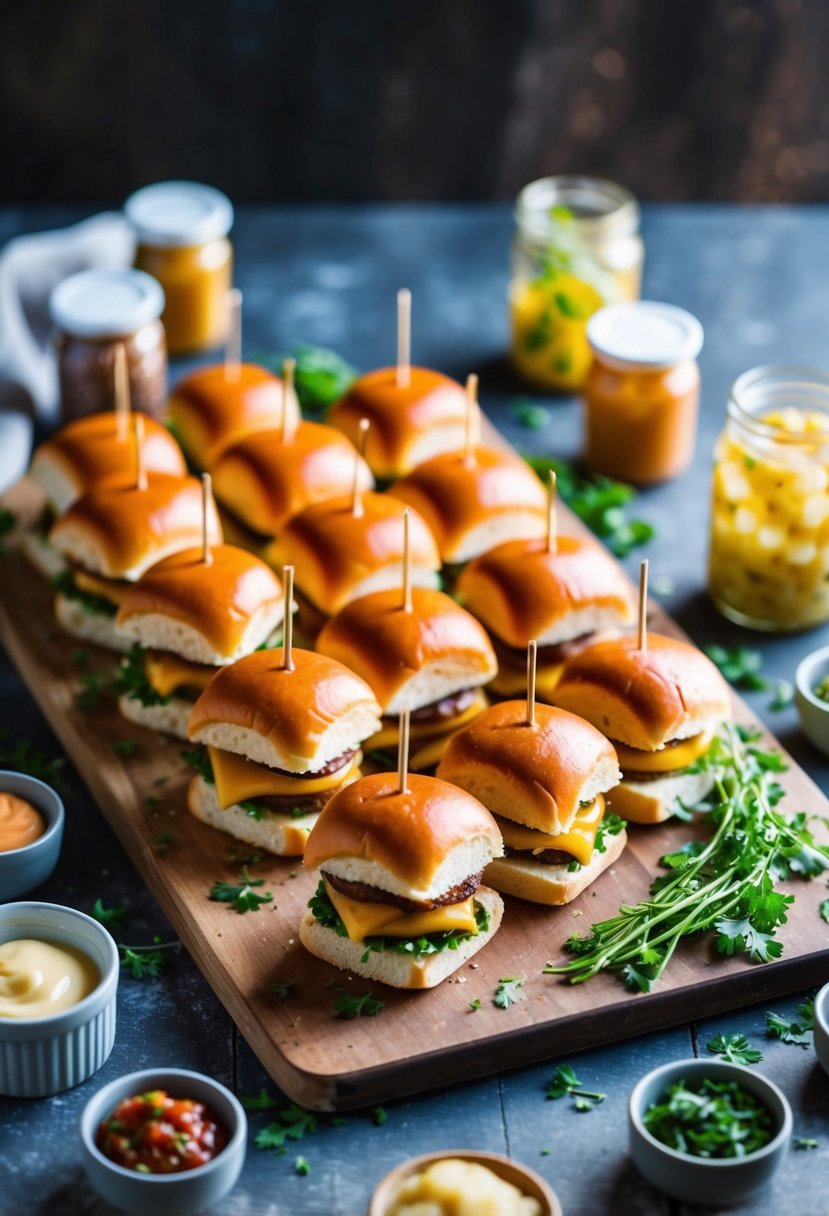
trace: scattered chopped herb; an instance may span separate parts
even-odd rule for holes
[[[159,978],[167,966],[170,960],[170,953],[180,947],[180,942],[160,943],[149,947],[118,945],[121,958],[121,965],[135,980],[152,979]]]
[[[780,712],[787,708],[793,703],[794,697],[794,688],[790,681],[780,678],[773,680],[773,687],[774,693],[768,707],[771,712]]]
[[[281,998],[286,998],[295,986],[295,981],[288,981],[284,982],[276,982],[267,986],[267,992]]]
[[[243,914],[250,911],[257,911],[260,906],[273,900],[272,892],[260,894],[253,888],[261,888],[264,884],[265,879],[254,879],[249,873],[247,867],[243,866],[239,876],[242,882],[235,884],[219,881],[214,882],[209,895],[209,900],[231,904],[237,913]]]
[[[386,1124],[388,1120],[388,1114],[385,1108],[381,1106],[379,1106],[372,1109],[372,1121],[375,1126],[382,1126]]]
[[[71,570],[64,570],[52,580],[52,588],[66,599],[78,602],[86,614],[110,617],[114,617],[117,612],[117,605],[105,597],[82,590],[77,585]]]
[[[814,1026],[814,1001],[810,999],[795,1006],[796,1018],[788,1019],[784,1016],[773,1012],[766,1012],[767,1033],[769,1037],[776,1038],[785,1043],[808,1048],[811,1043],[811,1036]]]
[[[290,352],[296,363],[294,384],[303,412],[310,415],[321,414],[347,391],[358,375],[358,371],[332,350],[307,344],[299,344]],[[285,355],[259,354],[256,359],[280,374]]]
[[[546,974],[565,974],[573,983],[582,982],[607,969],[618,972],[628,988],[645,992],[660,978],[682,937],[715,931],[717,949],[726,954],[745,953],[752,962],[765,962],[780,956],[783,945],[773,937],[778,926],[784,924],[794,897],[775,891],[775,883],[789,876],[812,877],[829,867],[829,848],[815,844],[804,812],[788,816],[776,807],[784,793],[774,777],[786,768],[779,754],[755,746],[760,733],[726,724],[706,755],[690,767],[696,772],[710,768],[714,775],[714,791],[700,811],[714,828],[706,843],[685,847],[661,859],[668,872],[653,881],[649,899],[622,909],[617,915],[593,925],[590,936],[570,938],[566,946],[576,959],[543,968]]]
[[[93,672],[86,672],[81,677],[81,687],[75,698],[77,706],[84,711],[89,711],[99,708],[101,701],[101,697],[109,692],[112,686],[110,681]]]
[[[298,1155],[295,1160],[294,1167],[296,1174],[300,1176],[308,1176],[311,1171],[310,1165],[305,1157],[301,1155]]]
[[[161,696],[149,681],[146,674],[144,661],[145,653],[139,643],[135,643],[119,665],[113,685],[114,691],[119,695],[124,695],[130,700],[136,700],[146,707],[169,705],[172,696]]]
[[[519,399],[510,406],[510,412],[515,421],[524,428],[538,430],[546,428],[551,420],[551,413],[546,407],[533,403],[525,399]]]
[[[89,660],[89,655],[88,651],[82,648],[76,648],[72,653],[70,657],[73,665],[79,667],[87,667]]]
[[[4,556],[6,552],[6,541],[13,531],[17,522],[17,516],[8,508],[4,506],[0,506],[0,557]]]
[[[526,1000],[526,994],[522,988],[526,977],[508,977],[499,979],[492,1003],[497,1007],[504,1009]]]
[[[181,750],[180,756],[190,767],[194,768],[199,776],[208,784],[214,784],[214,779],[207,749],[201,745],[190,749]]]
[[[278,1105],[277,1101],[262,1086],[258,1095],[252,1096],[241,1095],[239,1100],[245,1109],[254,1111],[269,1110]]]
[[[763,664],[763,656],[759,650],[743,646],[736,646],[728,649],[718,645],[708,645],[703,648],[705,653],[719,669],[724,678],[736,688],[746,691],[762,691],[769,688],[768,680],[761,674]]]
[[[171,844],[175,842],[175,837],[173,833],[165,833],[153,836],[153,843],[156,847],[156,852],[159,857],[165,857]]]
[[[822,919],[828,923],[829,923],[829,898],[822,900],[819,906],[819,914]]]
[[[567,1096],[575,1099],[574,1106],[580,1113],[584,1113],[603,1101],[606,1096],[603,1092],[585,1090],[571,1065],[566,1064],[557,1067],[551,1079],[548,1083],[545,1093],[546,1100],[557,1100]]]
[[[616,814],[612,812],[608,812],[604,816],[599,825],[596,835],[594,845],[595,850],[599,853],[604,853],[607,847],[605,841],[605,837],[619,835],[627,826],[627,822]]]
[[[146,795],[144,801],[146,806],[151,809],[154,809],[161,805],[162,799],[156,795]]]
[[[817,1149],[819,1146],[819,1141],[815,1138],[796,1137],[793,1142],[793,1146],[795,1150],[808,1150]]]
[[[8,743],[8,733],[0,728],[0,767],[8,769],[31,776],[57,788],[61,788],[62,778],[62,770],[67,762],[63,756],[48,758],[29,740],[21,740],[13,744]]]
[[[706,1045],[708,1051],[718,1055],[726,1061],[739,1064],[748,1065],[760,1062],[763,1058],[762,1052],[756,1048],[752,1048],[746,1035],[737,1033],[726,1033],[713,1036]]]
[[[769,1109],[750,1092],[735,1082],[719,1082],[705,1078],[692,1086],[680,1081],[672,1085],[662,1099],[648,1108],[643,1119],[646,1128],[657,1140],[675,1150],[695,1157],[719,1159],[743,1157],[762,1148],[774,1137],[774,1123]]]
[[[286,1141],[297,1141],[315,1132],[318,1127],[317,1117],[311,1112],[295,1104],[277,1110],[275,1120],[257,1134],[255,1141],[258,1148],[284,1150]],[[244,1097],[241,1102],[249,1109],[269,1109],[269,1107],[248,1105]],[[272,1102],[270,1107],[275,1107],[276,1103]]]
[[[97,897],[90,911],[90,915],[100,923],[108,928],[122,923],[127,915],[127,909],[123,906],[117,906],[110,908],[105,907],[101,899]]]
[[[468,1002],[468,1007],[472,1012],[477,1011],[481,1009],[482,1003],[480,998],[474,998]]]
[[[133,757],[137,752],[139,745],[137,740],[131,739],[120,739],[112,741],[111,746],[113,752],[120,756],[127,758]]]
[[[350,1020],[363,1016],[372,1017],[378,1015],[385,1006],[385,1001],[373,998],[370,991],[362,995],[351,996],[342,986],[337,985],[341,993],[333,1002],[333,1008],[341,1019]]]

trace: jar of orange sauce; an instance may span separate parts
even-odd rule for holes
[[[125,213],[135,232],[137,240],[135,266],[153,276],[163,286],[166,302],[163,318],[170,354],[191,353],[219,346],[226,340],[229,316],[227,298],[232,282],[233,254],[229,236],[235,214],[229,199],[213,187],[186,181],[170,181],[145,187],[129,197],[125,204]]]
[[[605,307],[589,319],[586,332],[594,357],[584,388],[585,462],[590,469],[615,479],[641,485],[665,481],[684,471],[693,459],[696,436],[700,376],[696,360],[703,342],[703,329],[695,317],[676,306],[646,300]]]

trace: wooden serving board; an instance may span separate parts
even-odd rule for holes
[[[634,996],[608,975],[574,986],[540,972],[548,960],[562,959],[565,939],[646,896],[662,854],[680,845],[691,833],[687,823],[629,829],[630,843],[613,868],[569,906],[551,910],[509,899],[501,929],[484,949],[437,989],[404,994],[346,975],[308,955],[298,942],[297,926],[317,880],[299,861],[268,858],[251,868],[275,899],[261,910],[242,915],[207,898],[214,880],[235,881],[231,854],[251,851],[190,817],[184,804],[189,771],[180,758],[181,743],[165,740],[121,718],[112,701],[85,713],[75,703],[80,674],[69,658],[74,647],[53,621],[51,589],[13,549],[0,563],[0,638],[109,822],[198,965],[275,1082],[297,1103],[318,1110],[345,1110],[629,1037],[803,989],[829,979],[829,939],[817,905],[826,894],[823,882],[787,884],[796,899],[781,935],[783,958],[761,966],[719,956],[705,943],[683,943],[654,993]],[[783,779],[789,808],[829,815],[829,801],[793,761]],[[334,1015],[335,983],[358,995],[371,991],[386,1004],[379,1016],[346,1021]],[[491,1002],[499,978],[524,975],[526,1000],[503,1011]],[[660,632],[683,636],[677,626],[655,606],[651,623]],[[90,646],[95,671],[110,674],[117,659]],[[123,759],[112,751],[113,740],[139,739],[135,756]],[[8,505],[24,513],[31,496],[23,482]],[[561,532],[584,533],[581,523],[561,509]],[[760,725],[743,703],[734,698],[736,719]],[[268,992],[269,984],[291,984],[285,998]],[[166,851],[154,844],[154,837],[173,832]],[[470,1011],[471,999],[480,998],[480,1010]]]

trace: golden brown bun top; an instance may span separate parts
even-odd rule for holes
[[[523,648],[532,640],[543,636],[561,619],[578,610],[598,606],[615,609],[624,624],[633,621],[633,594],[630,584],[619,566],[597,542],[559,535],[555,551],[548,553],[545,539],[508,541],[472,560],[460,574],[458,592],[471,612],[482,621],[488,630],[510,646]]]
[[[91,572],[110,578],[136,578],[151,565],[172,553],[202,543],[202,484],[197,478],[148,473],[146,487],[98,485],[77,500],[54,524],[49,535],[50,544]],[[218,515],[211,500],[208,512],[208,539],[210,544],[221,544],[222,533]]]
[[[283,393],[282,380],[262,366],[241,363],[237,377],[229,376],[223,363],[194,371],[177,384],[169,401],[168,416],[188,456],[200,468],[210,468],[222,447],[233,439],[257,430],[280,427],[282,423]],[[298,420],[300,412],[294,396],[288,399],[292,420]]]
[[[402,589],[379,591],[352,601],[326,623],[316,642],[317,650],[338,660],[358,673],[373,689],[384,712],[399,688],[428,665],[439,664],[468,669],[471,683],[476,676],[492,677],[497,669],[497,662],[487,634],[478,622],[449,596],[431,588],[413,587],[412,592],[412,610],[407,612],[402,609]]]
[[[51,465],[73,488],[72,498],[78,497],[100,481],[131,484],[135,470],[135,440],[133,422],[129,419],[122,437],[116,414],[112,411],[89,415],[69,422],[37,448],[33,458],[32,475],[39,481],[39,469]],[[187,471],[183,455],[176,440],[164,426],[149,416],[142,414],[144,430],[142,449],[144,466],[146,470],[184,476]],[[69,503],[60,503],[61,508]]]
[[[252,617],[265,608],[283,604],[282,584],[267,565],[253,554],[232,545],[222,544],[210,547],[211,563],[204,562],[201,546],[180,551],[151,567],[124,595],[116,622],[120,626],[130,617],[148,614],[162,614],[191,627],[206,638],[217,653],[225,656],[234,654],[242,642]]]
[[[512,453],[482,446],[474,446],[469,460],[463,453],[451,452],[436,456],[419,465],[409,475],[392,486],[389,492],[417,509],[428,523],[436,538],[444,561],[456,560],[455,553],[468,533],[485,525],[504,513],[525,512],[537,517],[539,531],[546,527],[547,496],[541,481],[521,458]]]
[[[396,773],[381,773],[365,777],[338,791],[327,804],[308,838],[304,856],[304,866],[315,868],[334,858],[353,857],[375,862],[395,875],[401,883],[414,888],[427,888],[449,852],[475,838],[482,838],[491,843],[493,857],[501,855],[502,847],[500,833],[492,816],[479,801],[446,781],[409,773],[406,793],[398,792]]]
[[[578,715],[537,702],[535,726],[526,723],[526,700],[496,703],[451,737],[438,768],[439,776],[464,788],[474,789],[499,813],[545,832],[560,832],[574,819],[580,801],[612,787],[618,781],[618,764],[614,748],[601,732]]]
[[[730,717],[730,691],[715,665],[695,646],[657,634],[648,633],[646,652],[639,650],[635,636],[597,643],[581,651],[568,661],[553,695],[556,704],[580,713],[612,739],[643,750],[655,750],[672,739],[688,737]]]
[[[329,412],[329,421],[348,436],[354,444],[358,441],[360,420],[366,417],[370,423],[366,446],[366,458],[375,476],[384,480],[403,476],[412,466],[409,449],[413,441],[436,427],[453,423],[463,428],[467,410],[467,395],[459,383],[437,371],[418,367],[411,367],[409,387],[397,387],[395,366],[375,370],[359,378]]]
[[[364,490],[373,487],[373,478],[367,464],[359,458],[352,444],[340,430],[319,423],[302,421],[298,424],[289,442],[282,442],[282,430],[264,430],[233,441],[223,449],[212,469],[214,490],[219,501],[236,515],[247,527],[266,535],[279,534],[288,519],[309,505],[346,494],[351,489],[355,459],[361,462],[360,484]]]
[[[299,648],[292,649],[294,670],[285,670],[283,648],[256,651],[217,672],[195,703],[188,724],[189,738],[196,738],[203,728],[215,723],[252,731],[270,744],[276,754],[305,759],[308,763],[295,766],[297,772],[312,769],[316,763],[320,741],[341,718],[364,709],[379,711],[372,691],[360,678],[339,663],[325,656]],[[352,738],[343,743],[342,752],[360,740]]]
[[[402,560],[404,531],[402,501],[384,494],[368,491],[361,496],[362,515],[354,516],[350,495],[310,506],[289,520],[275,547],[275,560],[280,566],[295,565],[297,588],[328,616],[337,611],[352,597],[351,589],[376,571]],[[440,567],[440,556],[433,536],[421,516],[410,510],[410,550],[412,567],[436,572]]]

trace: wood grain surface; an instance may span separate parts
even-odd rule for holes
[[[792,883],[785,887],[798,897],[780,936],[785,948],[781,960],[760,966],[716,955],[707,943],[683,943],[654,993],[633,996],[607,975],[575,987],[540,972],[547,961],[563,958],[563,942],[573,933],[645,896],[662,854],[689,837],[689,825],[677,822],[654,829],[632,827],[628,848],[613,868],[569,906],[551,910],[509,899],[502,928],[484,950],[436,990],[406,994],[348,977],[307,954],[298,942],[297,926],[317,880],[298,861],[266,857],[252,869],[275,899],[258,911],[242,915],[207,898],[214,880],[232,880],[246,847],[190,818],[184,803],[190,772],[180,758],[181,742],[165,740],[122,719],[110,697],[86,712],[75,703],[82,675],[70,656],[75,648],[53,621],[51,589],[13,548],[0,563],[0,638],[104,814],[195,960],[273,1079],[294,1101],[318,1110],[350,1109],[659,1029],[805,988],[825,977],[829,955],[826,926],[817,914],[824,884]],[[829,801],[794,762],[783,778],[789,809],[828,815]],[[335,1016],[332,982],[360,995],[370,990],[386,1004],[379,1017],[344,1021]],[[500,977],[525,975],[525,1001],[504,1011],[491,1002]],[[89,646],[90,669],[105,676],[113,671],[116,657]],[[682,634],[656,606],[650,622],[661,633]],[[22,482],[8,502],[24,512],[32,497]],[[112,743],[129,738],[139,741],[132,757],[114,753]],[[561,532],[582,533],[583,526],[562,508]],[[733,699],[737,720],[760,725],[738,698]],[[287,997],[269,991],[269,985],[291,984]],[[468,1008],[473,997],[482,1001],[478,1012]]]

